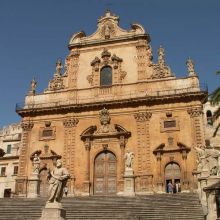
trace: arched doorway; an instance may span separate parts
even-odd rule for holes
[[[165,168],[165,178],[166,192],[168,192],[167,187],[168,183],[171,182],[174,186],[174,184],[179,182],[180,184],[181,180],[181,174],[180,167],[177,163],[171,162],[172,163],[168,163]]]
[[[104,151],[97,155],[94,162],[94,194],[97,195],[102,195],[115,194],[117,191],[116,187],[117,175],[117,169],[116,158],[114,154],[108,151]]]

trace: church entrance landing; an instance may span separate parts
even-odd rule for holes
[[[105,151],[97,155],[94,162],[94,194],[97,195],[101,195],[116,194],[117,191],[116,186],[117,177],[116,172],[117,174],[116,163],[116,158],[114,154],[108,151]]]

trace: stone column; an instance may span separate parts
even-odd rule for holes
[[[23,130],[22,134],[22,138],[21,142],[22,144],[20,154],[19,164],[19,168],[18,175],[16,179],[16,194],[18,194],[18,196],[25,197],[26,197],[27,193],[27,166],[29,161],[28,160],[28,151],[30,139],[30,134],[32,129],[34,125],[33,122],[30,121],[26,122],[25,121],[21,123],[21,126]]]
[[[153,187],[149,185],[151,181],[148,181],[148,176],[152,175],[151,162],[150,157],[151,159],[150,141],[149,126],[149,122],[152,115],[152,113],[150,112],[145,111],[143,112],[139,112],[134,114],[135,120],[136,118],[137,130],[137,146],[138,150],[137,161],[138,168],[137,173],[138,176],[140,176],[140,183],[141,181],[140,189],[137,189],[137,191],[148,191]]]
[[[79,121],[77,118],[71,117],[67,119],[66,118],[63,122],[64,128],[64,147],[63,164],[69,171],[71,178],[75,178],[74,174],[75,176],[74,170],[75,164],[74,164],[76,159],[75,150],[76,132],[76,127]],[[70,184],[69,195],[72,196],[74,195],[73,182],[74,181],[70,181]]]
[[[89,138],[86,138],[85,142],[84,142],[86,153],[86,174],[84,184],[84,190],[83,195],[88,196],[90,195],[90,184],[91,186],[90,179],[90,155],[91,143]]]

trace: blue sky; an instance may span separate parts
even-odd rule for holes
[[[216,71],[220,69],[220,0],[186,0],[182,1],[172,0],[83,0],[78,1],[74,0],[18,0],[0,0],[0,25],[1,29],[0,34],[0,101],[1,105],[0,112],[0,127],[20,120],[19,116],[15,113],[15,103],[22,102],[30,87],[30,82],[34,76],[38,82],[37,91],[38,93],[42,92],[47,87],[49,79],[51,79],[53,75],[57,58],[64,60],[68,52],[67,44],[72,34],[81,30],[85,31],[88,36],[96,30],[98,18],[103,15],[106,9],[110,9],[114,13],[120,16],[120,26],[126,29],[130,29],[130,24],[136,22],[142,24],[151,37],[151,43],[154,53],[154,61],[156,61],[157,48],[161,45],[165,48],[166,56],[166,61],[178,78],[186,76],[187,72],[185,64],[187,58],[190,57],[195,61],[195,68],[200,78],[201,83],[207,83],[210,92],[220,85],[220,77],[215,75]]]

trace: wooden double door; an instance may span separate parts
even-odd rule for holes
[[[103,195],[116,194],[117,190],[117,167],[116,158],[114,154],[108,151],[105,151],[97,155],[94,162],[94,194],[97,195]]]
[[[180,167],[177,163],[171,162],[172,163],[168,163],[165,168],[165,179],[166,191],[168,191],[167,186],[169,182],[173,184],[173,185],[178,182],[180,183],[181,181],[181,172]]]

